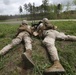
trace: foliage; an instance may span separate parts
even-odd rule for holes
[[[0,15],[0,21],[3,21],[8,19],[9,18],[8,15]]]
[[[66,7],[67,7],[66,10],[67,11],[69,11],[70,7],[70,2],[68,0]]]
[[[67,11],[62,12],[64,6],[62,4],[58,3],[60,4],[50,4],[49,0],[42,0],[42,4],[38,6],[37,7],[35,3],[29,3],[31,2],[27,3],[22,4],[24,5],[19,6],[19,13],[22,13],[24,8],[25,12],[25,14],[13,15],[0,15],[0,21],[6,20],[9,19],[13,19],[22,20],[19,18],[30,20],[39,20],[45,17],[49,18],[50,19],[76,19],[76,10],[68,10],[70,9],[70,5],[71,5],[69,1],[65,1],[68,3],[65,5],[67,7],[66,10]],[[73,3],[74,3],[74,5],[76,0],[74,0]]]
[[[43,17],[47,16],[45,17],[50,18],[49,15],[53,13],[57,15],[58,14],[59,14],[62,9],[61,10],[62,6],[61,4],[57,5],[50,5],[48,0],[42,0],[42,4],[39,6],[35,6],[35,3],[31,4],[31,3],[26,4],[25,2],[24,6],[25,10],[29,12],[31,13],[29,14],[33,14],[34,17],[36,13],[36,16],[38,14],[42,14],[43,12],[43,16],[41,17],[45,16]]]
[[[22,13],[23,11],[22,6],[19,7],[19,12]]]
[[[73,0],[73,1],[76,6],[76,0]]]

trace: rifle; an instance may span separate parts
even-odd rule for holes
[[[33,24],[32,22],[32,27],[33,27],[35,31],[37,28],[40,24],[41,23],[43,22],[41,21],[37,22],[39,23]]]

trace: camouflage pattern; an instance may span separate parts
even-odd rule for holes
[[[50,56],[52,60],[52,61],[59,60],[59,57],[57,52],[57,48],[55,46],[55,41],[56,39],[61,40],[76,40],[76,36],[65,35],[63,32],[58,32],[58,31],[53,29],[52,27],[52,29],[50,28],[51,29],[46,28],[45,30],[44,25],[45,27],[44,23],[47,23],[48,25],[49,22],[47,18],[45,18],[43,19],[43,23],[41,23],[37,28],[37,33],[38,31],[39,35],[43,34],[42,35],[44,38],[43,43],[46,47],[49,52]],[[39,32],[40,30],[41,34]]]
[[[21,24],[18,30],[18,34],[17,32],[16,38],[13,39],[11,43],[7,45],[1,50],[0,51],[0,55],[3,55],[9,51],[10,49],[19,44],[23,41],[22,40],[25,42],[25,46],[24,44],[26,50],[32,50],[32,39],[30,38],[31,30],[31,26],[27,25],[25,20],[23,21],[22,22],[22,26]]]
[[[55,26],[50,25],[48,20],[49,19],[45,18],[43,19],[43,23],[41,23],[37,28],[37,32],[36,30],[35,34],[41,35],[42,33],[43,38],[44,36],[43,43],[46,47],[50,55],[51,60],[55,63],[49,68],[44,71],[46,73],[49,73],[50,74],[54,72],[59,72],[57,73],[62,72],[60,73],[65,72],[64,68],[63,67],[60,63],[58,54],[57,49],[55,46],[55,41],[56,39],[61,40],[73,40],[74,41],[75,40],[76,42],[76,36],[65,35],[64,33],[60,32],[59,32],[53,28]],[[49,27],[50,26],[52,27]],[[41,34],[40,33],[41,31]],[[46,74],[46,75],[47,75],[48,74]]]

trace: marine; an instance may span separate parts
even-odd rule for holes
[[[69,40],[76,41],[76,36],[66,35],[62,32],[59,32],[56,30],[57,26],[52,26],[54,25],[50,24],[49,20],[47,18],[43,18],[42,22],[43,21],[43,23],[42,23],[37,27],[37,31],[36,31],[32,34],[35,36],[39,36],[43,37],[43,41],[42,42],[47,49],[48,53],[49,52],[51,60],[52,60],[53,64],[53,65],[48,68],[44,70],[44,73],[48,74],[49,72],[49,74],[54,73],[64,73],[65,71],[65,70],[61,64],[60,61],[58,54],[57,49],[55,45],[55,41],[58,40]]]
[[[11,49],[15,46],[23,42],[21,41],[24,41],[25,52],[21,55],[23,60],[24,60],[25,64],[27,64],[27,67],[31,68],[34,67],[34,64],[31,58],[32,54],[32,40],[30,36],[32,35],[32,28],[29,24],[28,26],[28,22],[25,20],[23,20],[21,25],[19,26],[18,31],[15,37],[10,44],[7,45],[0,50],[0,56],[4,55]]]

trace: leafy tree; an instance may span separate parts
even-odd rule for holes
[[[33,7],[31,3],[28,3],[28,13],[29,11],[31,15],[33,11]]]
[[[60,11],[62,10],[62,6],[63,5],[59,4],[57,6],[57,16],[59,19],[60,15]]]
[[[44,12],[48,12],[49,1],[47,0],[42,0],[42,7],[44,11]]]
[[[76,6],[76,0],[73,0],[73,2]]]
[[[36,7],[35,8],[35,13],[39,13],[39,6],[38,6]]]
[[[25,11],[26,9],[26,15],[28,11],[28,6],[25,2],[24,7]]]
[[[35,11],[36,7],[35,9],[35,3],[33,3],[32,10],[35,15]]]
[[[58,3],[57,8],[59,14],[62,9],[62,5],[60,4],[59,4]]]
[[[32,12],[32,4],[30,3],[26,4],[25,2],[24,6],[24,10],[25,10],[31,14]]]
[[[22,6],[19,7],[19,12],[22,13],[23,11]]]
[[[32,8],[32,19],[35,19],[31,21],[33,22],[31,23],[35,23],[35,20],[36,16],[35,15],[36,11],[34,10],[36,10],[35,3],[33,3]]]
[[[19,9],[20,14],[23,12],[22,6],[20,6]],[[20,15],[21,19],[22,19],[22,15]]]
[[[66,18],[70,18],[70,10],[69,12],[70,8],[70,2],[68,0],[66,7],[67,7],[66,10]]]
[[[67,6],[66,11],[69,11],[70,7],[70,2],[67,2],[66,8]]]

